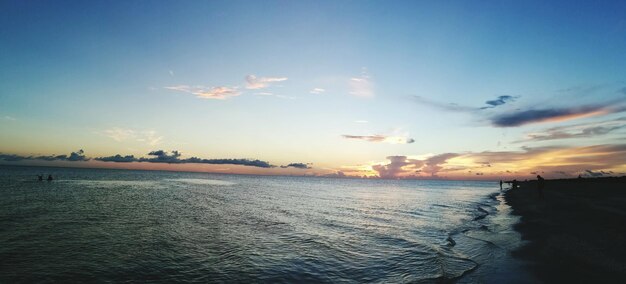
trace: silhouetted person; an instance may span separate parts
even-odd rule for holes
[[[49,175],[47,179],[47,181],[53,181],[53,179],[52,175]]]
[[[41,174],[42,175],[37,175],[38,179],[38,181],[43,181],[43,175]]]
[[[500,190],[504,189],[503,188],[503,182],[501,179],[499,183],[500,186]]]
[[[518,182],[515,178],[512,182],[512,188],[515,189],[518,187]]]
[[[538,192],[540,197],[543,198],[543,190],[545,183],[545,182],[544,178],[539,175],[537,175],[537,186]]]

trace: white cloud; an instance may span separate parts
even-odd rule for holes
[[[201,86],[197,86],[179,85],[177,86],[165,87],[165,89],[173,90],[193,94],[200,98],[209,99],[217,99],[222,100],[241,95],[237,87],[229,87],[223,86],[208,88]]]
[[[135,131],[130,129],[125,129],[119,128],[115,127],[117,128],[108,129],[103,132],[104,134],[105,135],[111,138],[116,141],[121,142],[135,136]]]
[[[357,77],[350,78],[349,82],[350,88],[350,94],[355,96],[362,97],[373,97],[374,95],[373,85],[368,74],[364,68],[361,76]]]
[[[378,134],[374,135],[342,135],[343,138],[350,139],[361,140],[371,142],[381,143],[396,144],[410,144],[415,142],[414,139],[407,136],[391,136],[385,135]]]
[[[325,92],[326,90],[322,88],[315,88],[311,90],[310,93],[313,94],[321,94]]]
[[[246,75],[245,79],[247,83],[246,89],[261,89],[269,87],[271,83],[285,81],[289,78],[285,77],[257,77],[254,75]]]
[[[152,130],[146,130],[148,131],[143,131],[142,133],[147,141],[148,145],[153,146],[160,145],[163,139],[163,137],[162,136],[158,136],[156,131]]]
[[[357,123],[368,123],[368,121],[366,120],[357,120],[353,122]]]
[[[254,95],[263,96],[270,96],[283,99],[291,99],[291,100],[295,99],[295,97],[282,95],[275,94],[268,92],[259,92],[261,93],[257,93]]]
[[[115,127],[103,131],[102,134],[118,142],[131,141],[143,142],[151,146],[156,146],[162,143],[163,136],[159,136],[157,132],[153,130],[149,130],[137,131],[137,130]]]
[[[16,118],[9,116],[4,116],[3,118],[6,120],[12,121],[16,121]]]

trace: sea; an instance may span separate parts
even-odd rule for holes
[[[526,264],[510,256],[512,251],[524,243],[512,226],[518,221],[504,201],[498,182],[485,181],[349,179],[340,178],[238,175],[180,172],[9,166],[0,166],[0,283],[53,282],[160,282],[248,283],[530,283],[535,281],[525,268]],[[54,176],[54,181],[37,181],[38,174]]]

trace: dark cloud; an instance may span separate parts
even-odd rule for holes
[[[291,163],[285,166],[281,166],[281,168],[287,168],[291,167],[301,169],[310,169],[312,168],[308,165],[310,164],[302,163]]]
[[[586,177],[599,177],[612,176],[614,173],[611,171],[605,171],[599,170],[601,171],[584,170],[581,176]]]
[[[67,160],[67,155],[50,155],[48,156],[41,156],[33,157],[30,159],[39,160],[51,161],[60,160]]]
[[[178,158],[182,155],[179,151],[175,150],[171,151],[173,153],[169,154],[168,153],[168,152],[161,150],[155,150],[157,151],[152,151],[148,153],[148,156],[153,156],[149,158],[139,158],[140,163],[141,162],[162,163],[180,163],[183,161]]]
[[[86,161],[90,159],[84,155],[84,151],[81,149],[77,152],[72,152],[69,157],[66,158],[67,161]]]
[[[475,112],[481,110],[493,108],[503,105],[507,103],[512,102],[519,98],[519,96],[502,95],[493,100],[488,100],[484,103],[488,106],[480,107],[475,107],[465,106],[454,103],[443,103],[431,100],[418,96],[414,96],[414,98],[418,103],[448,111],[461,112]]]
[[[138,162],[163,163],[178,164],[192,163],[199,164],[225,164],[238,165],[258,167],[265,168],[269,168],[276,167],[265,161],[263,161],[256,159],[206,159],[195,157],[184,159],[180,159],[181,153],[175,150],[170,153],[162,150],[153,151],[147,154],[153,157],[147,158],[142,157],[138,159]]]
[[[96,160],[106,162],[116,162],[120,163],[131,162],[164,163],[173,164],[184,164],[188,163],[201,164],[225,164],[249,166],[265,168],[269,168],[276,167],[267,162],[256,159],[206,159],[195,157],[185,159],[181,159],[182,153],[176,150],[169,152],[162,150],[158,150],[152,151],[146,154],[151,157],[144,157],[136,158],[132,155],[123,156],[118,154],[113,156],[96,158]]]
[[[486,106],[479,109],[484,109],[493,108],[502,105],[506,104],[506,103],[515,101],[518,97],[517,97],[506,95],[503,96],[499,96],[497,99],[493,100],[489,100],[484,103],[488,105],[489,106]]]
[[[171,151],[171,153],[161,150],[148,152],[148,157],[142,157],[138,158],[131,155],[123,156],[119,154],[111,156],[93,158],[95,160],[105,162],[125,163],[136,162],[161,163],[178,164],[190,163],[203,164],[224,164],[239,165],[266,168],[271,168],[276,167],[268,162],[256,159],[205,159],[194,157],[183,159],[180,158],[182,154],[178,151]],[[10,162],[29,160],[60,161],[87,161],[91,158],[85,157],[83,149],[68,155],[31,156],[24,156],[12,154],[0,154],[0,160]],[[307,164],[293,163],[287,166],[290,167],[301,168],[301,165]]]
[[[93,159],[95,160],[107,162],[116,162],[125,163],[132,162],[136,162],[139,160],[132,155],[120,156],[122,155],[117,154],[117,155],[106,157],[98,157]]]
[[[86,161],[91,160],[84,155],[84,151],[82,149],[76,152],[71,152],[70,155],[60,155],[38,156],[24,156],[12,154],[4,154],[0,155],[0,160],[9,161],[35,160],[54,161]]]
[[[0,160],[9,161],[7,162],[12,162],[26,160],[33,158],[30,156],[24,156],[13,154],[0,154]]]
[[[213,164],[225,164],[238,165],[258,167],[265,168],[270,168],[277,167],[267,162],[256,159],[252,160],[253,159],[202,159],[195,157],[191,157],[193,158],[185,159],[181,160],[181,163],[190,163]]]
[[[585,107],[569,108],[559,108],[537,109],[533,109],[497,115],[491,118],[492,124],[497,127],[514,127],[532,123],[551,121],[567,120],[586,116],[590,116],[620,111],[624,109],[611,109],[605,106],[583,106]]]

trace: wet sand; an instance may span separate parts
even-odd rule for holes
[[[619,178],[595,178],[552,180],[546,180],[543,197],[539,193],[536,181],[521,182],[520,188],[508,190],[505,195],[506,202],[512,207],[512,214],[521,216],[520,222],[514,227],[528,243],[513,252],[514,257],[528,261],[529,268],[540,280],[550,283],[625,283],[626,279],[626,177]]]

